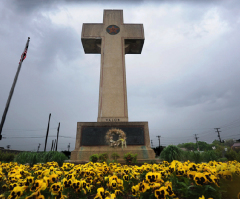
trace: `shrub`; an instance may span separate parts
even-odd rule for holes
[[[229,161],[231,161],[237,160],[238,155],[237,152],[231,149],[232,150],[227,151],[227,154],[226,152],[225,156]]]
[[[221,162],[227,162],[229,160],[226,158],[220,158],[216,161]]]
[[[193,161],[196,163],[200,163],[202,161],[202,157],[200,152],[196,151],[192,152],[193,157]]]
[[[115,152],[111,154],[111,157],[115,160],[113,161],[118,161],[116,160],[120,157],[118,153]]]
[[[106,153],[102,153],[101,155],[100,153],[98,157],[99,161],[99,162],[104,163],[102,162],[106,162],[108,158],[108,154]]]
[[[89,159],[90,161],[95,163],[96,162],[98,161],[98,154],[95,154],[91,155]]]
[[[137,158],[137,154],[132,154],[131,152],[127,152],[129,153],[124,154],[124,158],[126,162],[126,164],[136,163]]]
[[[167,146],[169,147],[164,148],[160,155],[160,159],[170,162],[172,162],[174,160],[180,160],[182,155],[182,151],[179,147],[172,145]]]
[[[222,157],[219,157],[217,153],[213,150],[209,150],[211,151],[206,151],[201,154],[202,158],[202,160],[203,162],[216,161],[220,158]]]
[[[33,152],[23,152],[18,154],[13,160],[21,164],[24,164],[29,163],[31,167],[32,166],[35,164],[40,163],[45,163],[54,161],[58,163],[60,167],[61,165],[62,167],[63,162],[68,159],[63,153],[55,151],[51,151],[47,152],[39,152],[41,153]]]
[[[7,152],[2,152],[1,150],[0,155],[0,161],[9,162],[13,161],[15,156],[15,154]]]

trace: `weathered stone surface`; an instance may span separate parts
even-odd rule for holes
[[[127,93],[126,89],[125,54],[139,54],[141,53],[144,41],[144,33],[142,24],[123,24],[123,10],[104,10],[103,23],[98,23],[92,24],[84,23],[82,29],[82,35],[81,37],[83,46],[85,53],[101,53],[101,65],[100,80],[98,114],[97,122],[111,122],[115,120],[123,122],[128,121]]]
[[[154,151],[150,147],[150,141],[148,127],[148,122],[115,122],[111,123],[107,122],[77,122],[77,129],[76,142],[74,151],[72,151],[71,156],[71,162],[88,162],[91,155],[96,154],[104,153],[108,153],[110,158],[113,152],[117,152],[120,156],[119,161],[124,162],[123,155],[130,152],[138,155],[138,161],[144,161],[151,160],[155,159],[155,155]],[[143,142],[138,145],[133,143],[127,144],[127,148],[123,147],[123,149],[120,147],[116,147],[114,148],[107,145],[97,145],[99,137],[92,136],[91,143],[97,142],[95,146],[89,145],[91,146],[81,145],[86,141],[83,139],[87,139],[87,143],[89,138],[84,137],[84,129],[88,129],[86,128],[95,129],[93,128],[99,129],[103,129],[118,128],[123,130],[125,127],[125,130],[133,128],[135,131],[139,131],[139,136],[144,139],[144,144]],[[131,131],[126,131],[127,139],[128,141],[128,137],[135,136],[137,132]],[[100,139],[104,138],[106,134],[100,133],[102,137]]]

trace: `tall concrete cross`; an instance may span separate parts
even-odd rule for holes
[[[123,24],[123,10],[104,10],[103,19],[103,23],[84,23],[82,29],[82,35],[81,37],[84,50],[86,54],[101,54],[100,86],[99,93],[98,116],[97,122],[124,122],[128,121],[127,93],[126,86],[125,54],[141,54],[144,41],[144,33],[142,24]]]

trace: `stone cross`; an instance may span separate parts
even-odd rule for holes
[[[103,19],[103,23],[84,23],[82,29],[82,33],[81,37],[84,50],[86,54],[101,54],[100,86],[99,93],[98,116],[97,122],[128,122],[127,94],[126,85],[125,55],[126,54],[141,54],[144,41],[144,33],[142,24],[123,24],[123,10],[104,10]]]

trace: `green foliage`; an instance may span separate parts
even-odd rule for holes
[[[240,162],[240,152],[237,152],[231,149],[232,150],[227,151],[227,154],[226,152],[225,156],[229,161],[233,161],[236,160]]]
[[[15,154],[7,152],[4,152],[0,151],[0,161],[9,162],[13,161],[15,156]]]
[[[132,154],[131,152],[127,152],[129,153],[124,154],[124,158],[126,162],[126,164],[136,163],[137,158],[137,154]]]
[[[104,163],[102,162],[106,162],[108,158],[108,154],[107,153],[103,153],[98,155],[99,162]]]
[[[209,150],[211,151],[206,151],[201,154],[202,158],[202,160],[203,162],[216,161],[220,158],[222,157],[220,156],[219,155],[219,154],[213,150]]]
[[[91,155],[89,160],[92,162],[95,162],[93,163],[97,162],[99,157],[98,154],[94,154],[92,155]]]
[[[200,163],[202,161],[202,157],[200,153],[201,152],[195,151],[191,153],[193,153],[193,161],[196,163]]]
[[[34,152],[23,152],[18,154],[13,160],[21,164],[24,164],[29,163],[31,167],[32,166],[37,163],[45,163],[54,161],[58,163],[60,167],[61,165],[62,167],[63,162],[68,159],[63,153],[55,151],[51,151],[47,152],[38,152],[40,153]]]
[[[221,162],[227,162],[229,160],[226,158],[220,158],[216,161]]]
[[[111,154],[111,157],[115,160],[113,161],[118,161],[116,160],[120,157],[118,153],[115,152]]]
[[[186,143],[178,144],[177,146],[180,148],[185,148],[190,151],[193,150],[191,151],[196,151],[197,149],[197,144],[195,143],[189,142],[191,143]],[[201,141],[198,141],[199,150],[202,151],[212,150],[213,145],[214,146],[213,144],[209,144],[205,142]]]
[[[180,148],[185,148],[190,151],[191,150],[196,150],[196,148],[197,148],[195,143],[189,142],[191,143],[186,143],[178,144],[177,146]]]
[[[172,162],[174,160],[180,160],[182,155],[182,151],[179,147],[172,145],[167,146],[169,147],[164,148],[160,155],[160,159],[170,162]]]

